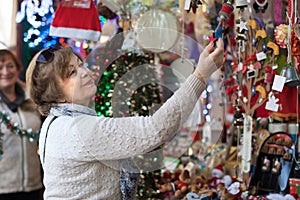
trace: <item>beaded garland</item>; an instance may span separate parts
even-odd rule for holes
[[[0,111],[0,124],[3,123],[6,125],[7,129],[8,129],[13,133],[21,137],[28,137],[30,142],[35,142],[33,141],[39,138],[39,131],[34,132],[33,133],[31,128],[27,129],[22,129],[24,128],[20,127],[19,123],[16,122],[12,124],[10,116],[8,115],[6,111],[2,111],[1,113]],[[3,154],[2,138],[3,134],[0,128],[0,161]]]

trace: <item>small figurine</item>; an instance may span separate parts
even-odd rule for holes
[[[268,7],[268,1],[266,0],[255,0],[254,4],[253,2],[253,7],[256,12],[257,13],[261,11],[263,13],[265,12]]]

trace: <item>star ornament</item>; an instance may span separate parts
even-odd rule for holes
[[[241,31],[246,30],[247,32],[248,28],[246,27],[247,23],[248,22],[240,21],[238,25],[237,23],[237,27],[239,27],[239,32],[243,32]]]
[[[217,41],[217,37],[216,39],[212,34],[212,36],[208,36],[209,42],[210,43],[215,43]]]

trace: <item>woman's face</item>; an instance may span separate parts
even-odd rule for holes
[[[14,86],[18,79],[19,74],[19,70],[18,70],[16,65],[14,61],[11,57],[10,55],[5,55],[0,58],[0,89],[4,90],[7,89],[14,87]]]
[[[72,68],[71,73],[70,71],[69,77],[62,81],[62,88],[67,102],[79,104],[88,106],[92,99],[92,98],[96,91],[96,86],[91,76],[91,73],[88,69],[84,67],[82,62],[74,53],[71,58],[70,65]]]

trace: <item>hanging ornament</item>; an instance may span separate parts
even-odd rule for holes
[[[256,12],[256,13],[260,12],[264,13],[268,7],[268,1],[266,0],[255,0],[254,4],[253,2],[253,7]]]
[[[248,3],[247,0],[236,0],[236,8],[243,9],[246,7],[248,7]]]
[[[208,36],[209,42],[210,43],[212,43],[213,42],[215,46],[217,39],[214,32],[213,32],[211,36]]]
[[[294,28],[294,32],[298,39],[299,41],[300,39],[300,23],[296,24],[295,24]]]
[[[97,7],[99,15],[100,15],[107,19],[115,19],[117,16],[117,14],[110,9],[101,2],[100,2]]]
[[[101,29],[98,13],[97,9],[93,1],[89,0],[83,0],[79,2],[74,0],[62,0],[57,9],[52,23],[50,27],[50,36],[64,37],[69,38],[74,38],[78,39],[98,41],[100,37]]]
[[[203,2],[202,2],[203,0],[186,0],[187,8],[188,8],[187,11],[189,13],[191,9],[194,14],[195,14],[197,10],[198,6],[203,4]]]
[[[252,30],[255,30],[257,28],[257,24],[255,20],[253,19],[249,19],[247,23],[247,26],[251,27]]]
[[[300,65],[300,40],[296,35],[296,33],[295,30],[292,34],[291,39],[292,50],[292,54],[295,58],[295,61],[298,61],[295,63],[295,67],[299,68],[298,67],[299,63]]]
[[[241,19],[240,19],[238,23],[237,24],[238,29],[239,27],[238,31],[240,34],[243,30],[248,31],[248,29],[246,25],[247,25],[247,22],[246,22]]]
[[[287,47],[287,43],[288,29],[288,25],[284,24],[280,24],[279,27],[278,25],[274,31],[274,37],[276,42],[281,48],[285,48]]]
[[[171,13],[156,9],[151,9],[142,15],[138,20],[134,29],[136,39],[139,45],[143,48],[150,51],[155,52],[162,52],[168,50],[174,46],[179,36],[178,31],[178,23],[177,18],[173,15]]]
[[[214,33],[217,33],[220,27],[222,27],[222,38],[224,38],[225,29],[229,28],[227,27],[232,27],[234,23],[233,22],[234,18],[232,13],[233,13],[234,8],[231,1],[229,0],[225,2],[224,2],[221,9],[219,13],[220,20],[216,29],[215,29]]]
[[[195,68],[195,64],[192,60],[184,58],[179,58],[177,59],[171,63],[170,67],[178,79],[180,83],[183,83],[194,70]]]
[[[236,22],[238,28],[237,29],[236,40],[238,44],[238,51],[240,52],[244,52],[245,50],[245,42],[247,41],[247,37],[246,34],[248,30],[247,25],[248,22],[244,21],[242,17],[240,15],[239,17],[240,19]]]
[[[231,2],[232,1],[225,1],[227,2],[223,3],[222,7],[219,13],[220,21],[224,22],[225,21],[229,20],[230,17],[233,12],[234,8]]]

